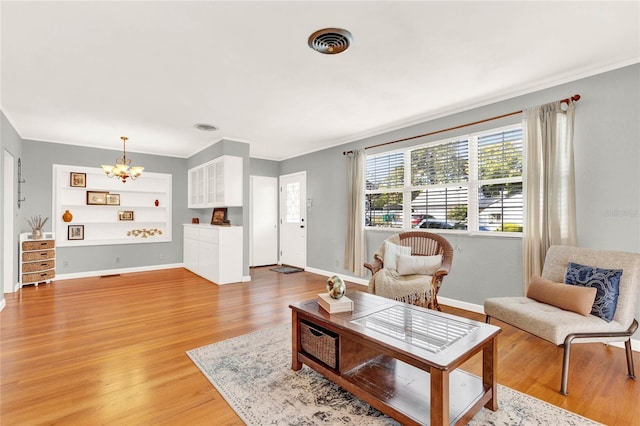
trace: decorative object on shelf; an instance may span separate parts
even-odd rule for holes
[[[159,201],[157,198],[154,202],[154,203],[156,207],[159,206]]]
[[[136,166],[131,166],[131,160],[126,158],[126,142],[129,138],[123,135],[121,138],[123,142],[123,157],[116,159],[116,166],[106,165],[101,165],[107,176],[111,178],[115,177],[122,180],[124,184],[129,177],[134,180],[142,174],[144,167]]]
[[[89,205],[106,205],[107,203],[107,198],[108,192],[91,191],[87,191],[86,194],[86,204]]]
[[[116,194],[110,193],[106,195],[106,204],[109,205],[120,205],[120,194]]]
[[[343,297],[345,293],[346,289],[346,285],[341,277],[337,276],[338,275],[333,275],[327,279],[326,286],[327,291],[330,297],[334,299],[339,299]]]
[[[32,229],[32,239],[42,239],[43,237],[42,229],[48,218],[43,219],[38,215],[27,220]]]
[[[84,225],[69,225],[68,228],[68,240],[84,240]]]
[[[73,218],[73,216],[69,210],[65,210],[65,212],[62,216],[63,221],[66,222],[71,222]]]
[[[86,173],[72,172],[70,174],[70,186],[73,187],[86,187]]]
[[[127,232],[127,236],[132,236],[136,237],[140,235],[141,235],[141,238],[146,238],[149,236],[162,235],[162,230],[155,228],[153,229],[135,229]]]
[[[199,224],[199,218],[195,217],[193,218],[192,219],[192,224]]]
[[[134,211],[119,211],[118,213],[118,217],[119,221],[133,221],[134,219]]]
[[[226,207],[224,208],[214,208],[212,216],[211,224],[214,225],[230,226],[230,222],[227,218],[227,209]]]

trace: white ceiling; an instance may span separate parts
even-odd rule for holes
[[[222,138],[250,143],[251,157],[280,160],[366,137],[413,123],[512,97],[640,61],[640,2],[588,2],[380,1],[335,2],[319,1],[259,2],[181,1],[106,2],[1,2],[1,108],[22,138],[122,150],[120,135],[129,136],[128,150],[187,158]],[[350,30],[355,38],[350,49],[340,55],[322,55],[308,48],[307,39],[312,32],[325,27],[338,27]],[[201,132],[192,126],[197,123],[208,123],[220,127],[216,132]]]

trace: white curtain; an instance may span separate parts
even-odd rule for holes
[[[364,215],[365,199],[364,195],[365,183],[365,157],[364,150],[355,150],[347,155],[347,223],[345,247],[344,269],[351,271],[359,276],[365,276],[364,265],[365,260]]]
[[[564,105],[559,101],[550,104],[534,107],[524,111],[525,144],[524,161],[525,185],[525,207],[523,237],[523,266],[525,291],[531,276],[541,274],[547,250],[551,245],[576,245],[575,179],[573,145],[573,132],[575,107],[572,101]]]

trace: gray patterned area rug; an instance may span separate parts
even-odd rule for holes
[[[291,324],[284,324],[188,351],[187,354],[247,425],[358,425],[366,426],[399,424],[341,388],[306,366],[296,372],[291,369]],[[484,408],[471,420],[470,425],[516,425],[520,426],[559,425],[600,425],[595,422],[509,388],[499,385],[498,393],[499,409],[496,413]]]

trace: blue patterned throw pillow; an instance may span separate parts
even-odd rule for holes
[[[603,269],[579,264],[570,262],[567,269],[565,277],[565,283],[575,285],[596,288],[597,292],[596,297],[590,314],[600,317],[608,322],[612,320],[616,309],[619,292],[619,287],[620,281],[623,271],[622,269]]]

